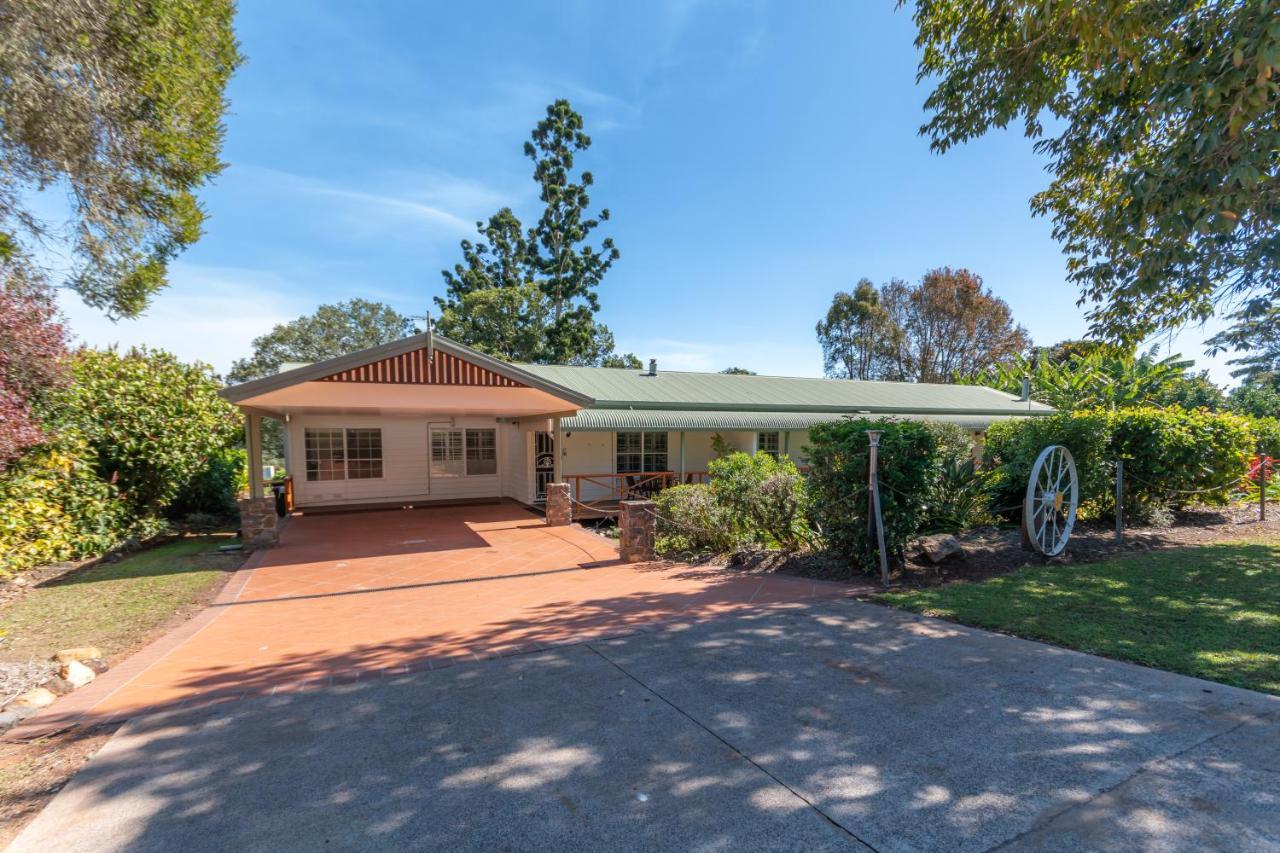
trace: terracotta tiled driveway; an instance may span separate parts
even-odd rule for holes
[[[699,619],[731,611],[848,593],[847,586],[775,576],[753,576],[711,568],[621,564],[613,542],[577,526],[552,528],[521,506],[504,504],[413,510],[303,516],[290,519],[278,548],[255,555],[206,612],[11,734],[26,737],[70,724],[256,694],[304,689],[343,680],[362,680],[626,633],[658,623]]]

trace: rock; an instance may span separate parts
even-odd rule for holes
[[[105,673],[109,668],[108,662],[101,657],[85,658],[84,660],[79,661],[99,675]]]
[[[40,686],[52,692],[57,695],[65,695],[75,690],[76,686],[66,679],[59,676],[55,676],[42,683]]]
[[[924,537],[916,541],[915,546],[917,553],[924,554],[932,563],[938,563],[951,556],[964,554],[964,548],[956,537],[949,534],[938,534]]]
[[[51,690],[43,687],[37,687],[26,691],[16,697],[6,706],[5,710],[15,710],[19,708],[26,708],[37,709],[46,707],[54,702],[57,697]]]
[[[52,660],[61,664],[93,658],[101,658],[103,653],[96,647],[91,646],[63,649],[53,655]]]
[[[72,684],[74,688],[79,688],[92,681],[97,677],[95,671],[80,661],[73,661],[63,664],[60,670],[60,676]]]
[[[0,711],[0,732],[4,732],[11,728],[23,719],[25,715],[19,713],[15,710]]]

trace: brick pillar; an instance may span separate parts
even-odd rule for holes
[[[656,558],[655,546],[656,532],[655,502],[650,500],[630,500],[620,502],[619,530],[620,538],[620,558],[626,562],[642,562],[651,561]]]
[[[570,483],[549,483],[546,488],[546,500],[545,507],[547,526],[564,526],[572,523],[572,506],[570,498]]]
[[[244,547],[252,549],[273,547],[278,541],[278,519],[274,497],[244,499],[238,502],[241,521],[241,534]]]

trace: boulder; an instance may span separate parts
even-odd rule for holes
[[[11,728],[28,715],[20,713],[16,710],[10,710],[0,711],[0,733],[4,732]]]
[[[948,534],[937,534],[920,538],[915,544],[916,553],[924,555],[933,563],[938,563],[954,555],[963,555],[965,549],[955,536]]]
[[[74,688],[79,688],[92,681],[97,677],[95,671],[80,661],[70,661],[62,665],[59,673],[61,677],[72,684]]]
[[[57,695],[65,695],[75,690],[76,686],[66,679],[59,676],[54,676],[41,684],[41,686]]]
[[[101,657],[85,658],[80,662],[94,671],[96,674],[101,675],[109,669],[109,665],[107,661]]]
[[[43,687],[35,687],[24,692],[16,697],[6,706],[6,710],[16,710],[22,708],[36,709],[46,707],[54,702],[57,697],[51,690]]]
[[[96,647],[91,646],[81,647],[64,649],[59,651],[53,655],[52,660],[60,664],[65,664],[74,661],[80,661],[93,658],[101,658],[103,653]]]

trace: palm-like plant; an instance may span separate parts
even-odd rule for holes
[[[1195,363],[1175,355],[1160,359],[1152,352],[1142,354],[1120,353],[1098,348],[1083,352],[1072,352],[1059,360],[1021,355],[1012,361],[991,366],[979,374],[958,380],[964,384],[982,385],[1013,393],[1020,393],[1024,377],[1030,379],[1032,398],[1060,410],[1096,408],[1116,409],[1157,403],[1179,383],[1186,380],[1187,370]]]

